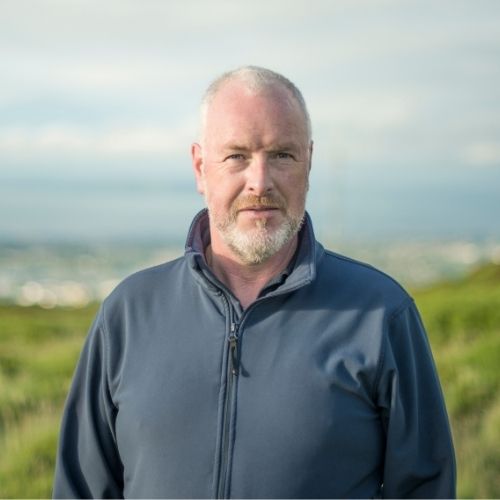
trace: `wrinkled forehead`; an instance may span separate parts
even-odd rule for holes
[[[205,111],[204,124],[206,135],[225,125],[232,126],[251,124],[252,120],[260,121],[265,119],[270,127],[285,122],[306,136],[308,135],[306,118],[301,107],[290,90],[280,84],[276,84],[262,88],[252,88],[239,81],[229,81],[224,84],[211,99]]]
[[[262,86],[250,85],[245,82],[234,80],[230,80],[222,85],[213,96],[208,106],[208,111],[216,111],[229,105],[233,105],[257,98],[263,103],[267,104],[268,106],[277,110],[282,109],[301,111],[300,105],[290,90],[280,83],[275,83],[271,85]]]

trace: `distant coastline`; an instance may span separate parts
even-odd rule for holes
[[[92,302],[101,301],[125,277],[135,271],[170,260],[182,254],[184,245],[180,242],[167,244],[157,241],[123,241],[86,243],[64,242],[0,242],[0,302],[13,303],[24,306],[38,305],[47,308],[60,306],[71,307],[83,307]],[[356,243],[329,246],[334,250],[371,264],[387,272],[409,287],[419,287],[444,279],[453,279],[464,275],[473,268],[488,262],[500,263],[500,240],[487,242],[456,241]]]

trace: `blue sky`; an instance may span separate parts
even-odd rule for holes
[[[315,152],[310,199],[315,213],[341,217],[343,230],[355,234],[365,230],[373,212],[379,219],[398,213],[393,230],[411,220],[425,232],[426,221],[415,211],[422,210],[431,218],[442,220],[442,228],[456,226],[455,236],[461,237],[461,222],[469,217],[470,228],[495,225],[500,203],[500,121],[500,2],[493,0],[385,0],[197,1],[123,0],[2,0],[0,22],[0,183],[24,180],[77,179],[88,183],[102,180],[147,179],[169,183],[193,188],[189,154],[190,143],[196,138],[199,98],[209,81],[223,71],[244,64],[264,65],[285,74],[303,90],[312,117]],[[15,223],[7,221],[6,210],[19,208],[5,197],[0,204],[0,228],[15,236]],[[403,208],[409,198],[413,207]],[[500,237],[498,226],[491,231]]]

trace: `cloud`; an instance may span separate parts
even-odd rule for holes
[[[152,125],[108,128],[98,132],[88,128],[64,124],[48,124],[38,127],[25,128],[21,127],[0,129],[0,151],[5,154],[39,157],[43,155],[57,156],[74,155],[124,156],[128,155],[155,156],[176,155],[185,152],[193,137],[190,127],[180,127],[176,129],[158,127]]]
[[[341,90],[336,95],[332,92],[329,96],[319,96],[310,100],[310,105],[314,118],[318,123],[348,126],[356,125],[361,128],[371,130],[377,130],[403,126],[413,121],[418,114],[418,96],[407,93],[401,94],[380,89],[362,90],[357,91]]]
[[[467,165],[474,167],[500,167],[500,142],[490,141],[477,141],[469,144],[462,150],[462,158]]]
[[[284,9],[282,0],[248,2],[187,0],[183,2],[110,0],[103,3],[96,0],[39,0],[7,0],[3,2],[0,24],[0,141],[1,155],[18,155],[35,160],[44,155],[79,154],[118,158],[127,155],[157,156],[182,154],[195,135],[197,104],[207,81],[225,69],[247,63],[260,64],[280,70],[299,85],[308,101],[317,140],[325,138],[325,145],[352,151],[352,157],[376,160],[409,154],[421,157],[424,151],[456,151],[456,143],[467,137],[480,137],[488,126],[482,114],[474,131],[469,121],[473,108],[496,107],[499,72],[493,72],[499,48],[498,3],[488,1],[480,5],[457,2],[378,0],[318,0],[312,9],[310,0],[296,0]],[[493,164],[496,153],[490,146],[475,145],[462,153],[470,164]],[[458,141],[452,130],[459,121],[464,130]]]

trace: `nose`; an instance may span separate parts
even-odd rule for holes
[[[256,196],[262,196],[270,193],[273,189],[273,182],[269,166],[266,158],[261,155],[254,157],[247,167],[246,172],[247,176],[246,185],[248,192]]]

